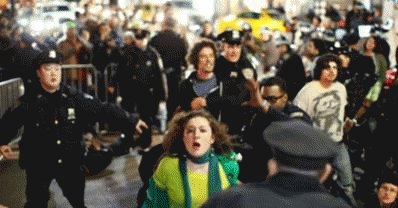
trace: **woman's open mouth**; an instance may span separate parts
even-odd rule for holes
[[[196,142],[193,142],[193,145],[192,145],[194,149],[199,149],[200,147],[200,143]]]

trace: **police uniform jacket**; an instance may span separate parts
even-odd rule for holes
[[[117,73],[114,78],[116,82],[118,82],[120,89],[120,94],[123,98],[123,107],[130,112],[133,112],[132,106],[137,102],[142,101],[148,104],[156,104],[156,108],[158,106],[158,102],[164,97],[164,92],[159,64],[159,57],[157,51],[153,47],[149,46],[146,50],[142,50],[136,47],[132,47],[126,50],[123,60],[120,65]],[[141,112],[146,109],[137,109]]]
[[[288,102],[283,110],[279,110],[271,106],[266,114],[262,113],[257,113],[252,116],[251,120],[247,123],[241,136],[241,143],[244,144],[244,148],[239,150],[243,157],[240,164],[241,168],[239,179],[240,180],[245,183],[250,182],[260,182],[265,180],[268,173],[268,168],[258,168],[258,159],[260,158],[265,161],[272,158],[271,148],[262,137],[263,132],[273,121],[286,121],[292,119],[299,119],[311,125],[312,125],[312,121],[308,114],[300,108],[289,102]]]
[[[229,126],[230,132],[232,134],[240,134],[240,131],[243,126],[243,121],[242,117],[246,116],[247,109],[241,106],[244,101],[250,101],[250,92],[246,85],[246,80],[243,75],[242,70],[246,68],[255,69],[252,65],[247,59],[243,53],[240,60],[236,63],[232,63],[227,60],[222,56],[216,59],[216,64],[215,73],[219,75],[221,78],[224,86],[222,100],[223,111],[222,112],[221,120]],[[254,78],[257,79],[257,74],[255,70],[253,70]]]
[[[188,79],[182,81],[179,86],[179,92],[178,101],[182,110],[187,111],[191,110],[191,101],[195,98],[200,96],[196,94],[196,93],[193,88],[193,80],[196,76],[196,72],[193,72],[188,78]],[[210,91],[209,95],[205,98],[207,102],[207,106],[206,109],[216,118],[220,117],[222,107],[220,104],[223,92],[223,83],[220,76],[216,74],[217,84],[217,86],[212,89],[210,89]]]
[[[93,125],[96,121],[105,121],[111,125],[115,125],[117,129],[127,134],[133,134],[135,131],[135,126],[138,120],[138,116],[130,114],[114,105],[101,103],[99,100],[87,95],[62,86],[57,92],[50,94],[46,92],[40,87],[29,95],[26,95],[20,99],[20,104],[12,110],[7,111],[0,122],[0,127],[2,134],[2,138],[1,143],[4,144],[11,140],[15,135],[18,129],[24,126],[24,132],[19,143],[20,153],[20,158],[19,163],[21,168],[56,167],[57,163],[74,167],[82,165],[83,155],[82,134],[91,130],[89,127]]]
[[[315,207],[313,208],[324,207],[351,207],[341,200],[336,198],[327,192],[327,191],[317,179],[309,176],[286,172],[280,172],[266,181],[259,183],[251,183],[231,188],[225,192],[210,198],[203,208],[208,208],[215,207],[220,208],[249,207],[286,208],[284,207],[304,208]]]

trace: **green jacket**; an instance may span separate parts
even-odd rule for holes
[[[152,176],[149,182],[149,187],[147,190],[147,198],[143,204],[142,208],[164,208],[169,207],[169,197],[167,191],[161,190],[158,188]],[[227,154],[217,154],[217,158],[221,164],[231,186],[235,186],[238,184],[239,166],[237,159],[237,154],[234,152]]]

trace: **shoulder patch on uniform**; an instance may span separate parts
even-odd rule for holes
[[[304,113],[302,112],[293,112],[295,113],[291,113],[290,116],[289,114],[290,118],[303,117],[304,117]]]
[[[94,97],[88,94],[84,94],[84,98],[89,99],[91,99],[92,101],[93,98]]]

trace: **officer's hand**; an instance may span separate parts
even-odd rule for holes
[[[12,151],[11,147],[8,145],[2,145],[4,146],[0,146],[0,154],[4,156],[6,158],[4,159],[9,159],[15,157],[16,153]]]
[[[207,102],[205,98],[201,97],[198,97],[194,98],[191,102],[191,109],[193,110],[197,110],[202,109],[202,108],[207,106]]]
[[[97,151],[101,150],[102,146],[101,148],[101,142],[96,139],[93,135],[92,133],[88,133],[84,135],[85,143],[88,147],[92,147]]]
[[[250,92],[250,101],[247,101],[242,104],[243,106],[248,105],[254,108],[256,108],[260,106],[263,101],[263,99],[261,95],[259,83],[254,79],[248,79],[247,81],[247,85]]]
[[[143,132],[142,128],[143,130],[143,128],[148,129],[149,129],[148,125],[142,120],[140,118],[136,125],[136,127],[135,127],[137,132],[140,134],[144,133]]]
[[[116,99],[116,105],[120,106],[122,101],[123,100],[121,96],[117,96]]]

